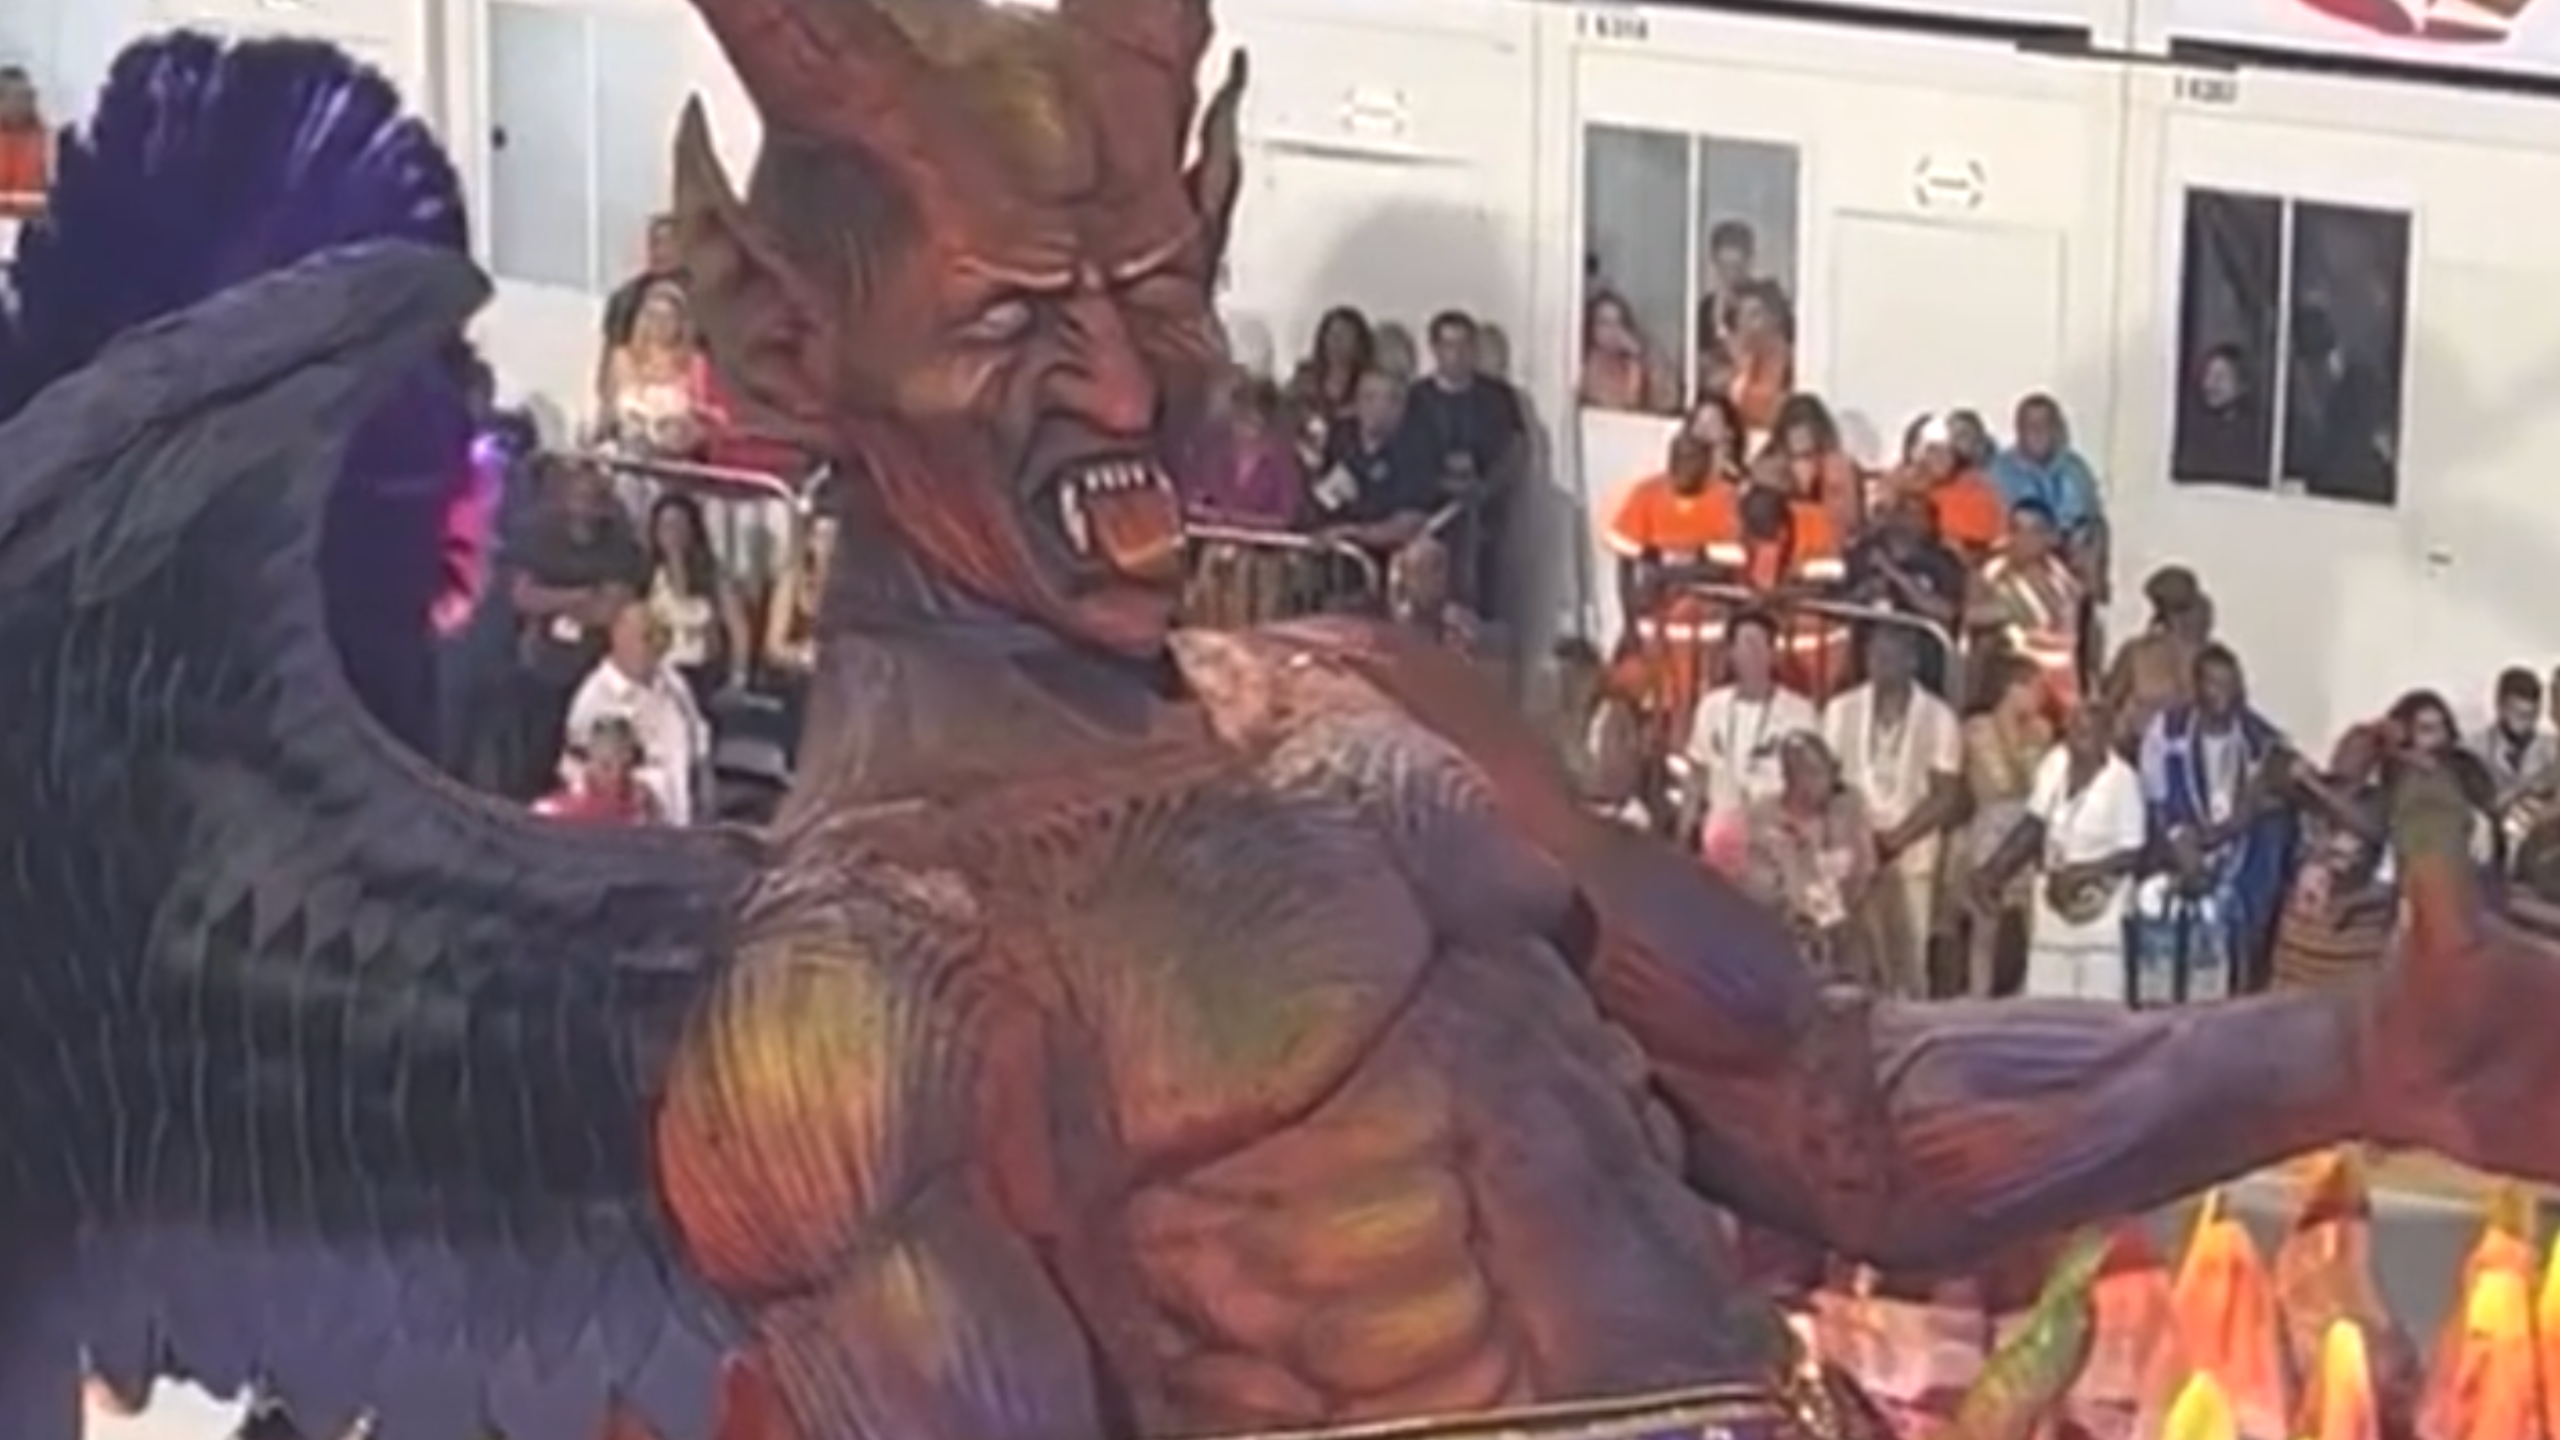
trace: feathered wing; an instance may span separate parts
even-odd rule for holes
[[[0,715],[0,1273],[0,1436],[69,1440],[80,1349],[125,1386],[164,1362],[224,1389],[263,1375],[316,1433],[377,1406],[386,1440],[449,1440],[489,1424],[524,1437],[588,1433],[611,1388],[679,1436],[705,1422],[726,1321],[671,1266],[651,1199],[647,1126],[660,1062],[721,954],[728,906],[752,865],[737,841],[694,832],[558,830],[449,787],[361,712],[330,654],[312,570],[320,512],[347,428],[479,303],[483,282],[459,256],[394,244],[331,253],[130,332],[0,428],[0,666],[18,689]]]
[[[48,384],[87,365],[117,334],[335,246],[393,239],[466,254],[470,234],[459,177],[436,139],[379,73],[328,44],[285,38],[229,43],[181,32],[136,43],[122,52],[83,126],[66,133],[46,215],[23,236],[13,274],[22,304],[0,353],[0,417],[14,412]],[[466,497],[470,366],[458,321],[452,333],[381,390],[355,428],[330,499],[322,566],[330,627],[365,704],[414,747],[432,750],[432,663],[427,619],[442,580],[441,533]]]

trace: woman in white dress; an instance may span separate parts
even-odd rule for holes
[[[1977,903],[1991,903],[2012,877],[2031,869],[2035,874],[2024,994],[2032,998],[2128,1001],[2125,917],[2130,888],[2145,856],[2147,816],[2138,773],[2113,749],[2111,722],[2102,707],[2091,705],[2074,712],[2063,739],[2038,762],[2025,813],[1989,863],[1976,872],[1971,888]]]

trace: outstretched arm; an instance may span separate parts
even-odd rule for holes
[[[2140,1212],[2165,1199],[2347,1136],[2362,1123],[2362,1002],[2330,994],[2284,996],[2162,1014],[2131,1014],[2115,1006],[2019,1002],[1902,1005],[1815,985],[1780,917],[1668,845],[1599,821],[1574,803],[1552,760],[1463,665],[1372,627],[1309,623],[1269,631],[1269,656],[1320,656],[1358,673],[1381,699],[1445,743],[1407,745],[1399,768],[1411,783],[1388,806],[1447,804],[1451,796],[1479,795],[1508,834],[1528,840],[1581,899],[1562,939],[1584,960],[1601,1009],[1648,1053],[1658,1086],[1687,1123],[1694,1178],[1753,1221],[1892,1267],[1959,1264],[2039,1231]],[[1282,662],[1263,673],[1284,688],[1326,675],[1330,665]],[[1335,689],[1307,692],[1307,713],[1343,717],[1351,702]],[[1454,749],[1474,774],[1438,777]],[[1477,891],[1501,888],[1485,867]]]
[[[1577,866],[1599,925],[1593,979],[1602,1008],[1652,1056],[1661,1088],[1689,1124],[1695,1176],[1755,1220],[1881,1264],[1922,1268],[1965,1261],[2031,1235],[2133,1213],[2304,1150],[2345,1139],[2355,1127],[2359,1045],[2354,1001],[2332,993],[2290,995],[2161,1013],[2132,1013],[2111,1005],[2015,1001],[1897,1004],[1856,992],[1817,989],[1777,925],[1684,858],[1630,836],[1586,850]]]

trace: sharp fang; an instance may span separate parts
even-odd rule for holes
[[[1082,502],[1082,495],[1076,486],[1061,487],[1059,498],[1062,527],[1072,547],[1080,554],[1090,553],[1091,547],[1090,527]]]

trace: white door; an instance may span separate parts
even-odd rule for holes
[[[2007,425],[2009,402],[2030,392],[2097,388],[2071,385],[2065,321],[2068,309],[2065,235],[2057,229],[1846,212],[1837,214],[1823,311],[1830,339],[1827,387],[1841,399],[1844,427],[1878,457],[1890,453],[1913,417],[1953,407],[1978,408],[1997,433]]]

